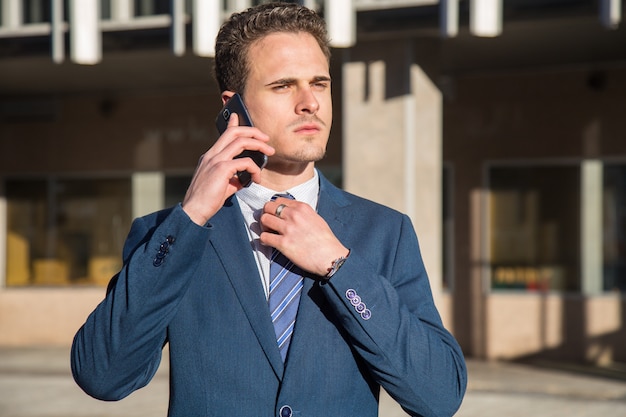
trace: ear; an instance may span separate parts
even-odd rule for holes
[[[225,104],[235,93],[235,92],[227,90],[225,91],[223,91],[221,95],[222,103]]]

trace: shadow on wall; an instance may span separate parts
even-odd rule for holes
[[[516,356],[513,360],[521,362],[579,372],[586,372],[603,376],[626,380],[626,351],[622,348],[626,343],[626,301],[618,294],[610,294],[603,297],[590,298],[584,297],[552,297],[548,295],[541,296],[539,314],[540,348],[533,353]]]

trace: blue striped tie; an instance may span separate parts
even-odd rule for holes
[[[278,345],[283,361],[285,360],[293,330],[301,292],[303,285],[303,280],[302,276],[289,270],[295,266],[284,255],[275,249],[272,256],[270,271],[269,307]]]
[[[286,357],[290,341],[293,331],[301,293],[303,285],[303,278],[299,273],[295,272],[299,269],[281,253],[275,249],[271,255],[270,267],[269,307],[279,349],[284,363]]]

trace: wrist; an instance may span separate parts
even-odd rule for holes
[[[322,277],[324,281],[327,281],[335,275],[344,264],[348,258],[350,253],[349,249],[346,254],[334,259],[331,263],[331,266],[327,269],[326,274]]]
[[[208,218],[202,213],[198,211],[194,211],[189,205],[189,204],[182,203],[181,206],[182,209],[190,219],[193,222],[200,226],[204,226],[208,221],[209,218]]]

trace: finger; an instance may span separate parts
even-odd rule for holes
[[[242,173],[246,172],[250,175],[250,179],[252,182],[259,183],[261,182],[261,168],[253,162],[251,158],[238,158],[234,160],[240,159],[245,160],[246,164],[241,168],[237,168],[231,177],[235,179],[238,186],[238,190],[244,188],[244,184],[247,185],[249,179],[244,176],[242,178]]]
[[[284,204],[279,204],[276,208],[275,212],[275,216],[279,218],[281,218],[282,212],[287,206]]]
[[[277,198],[267,202],[263,208],[264,213],[272,214],[272,215],[276,216],[276,210],[281,204],[285,206],[285,208],[290,207],[297,205],[297,201],[283,197],[277,197]]]
[[[256,137],[241,137],[236,139],[227,145],[222,151],[231,154],[233,154],[231,159],[240,154],[245,150],[254,151],[259,151],[269,156],[273,155],[275,152],[274,148],[268,144],[267,144],[265,140],[254,138]]]
[[[252,164],[249,166],[256,166],[256,165],[251,158],[234,158],[238,155],[241,154],[244,150],[259,151],[269,156],[273,155],[275,152],[274,148],[269,145],[262,140],[257,140],[256,138],[242,137],[234,140],[229,143],[225,142],[217,143],[203,155],[199,161],[199,165],[211,165],[238,159],[237,164],[245,163],[246,164]]]
[[[272,154],[274,153],[273,148],[266,144],[269,140],[269,136],[265,134],[258,129],[253,127],[239,126],[233,126],[226,129],[224,133],[222,134],[208,151],[207,155],[212,156],[216,155],[228,149],[234,156],[246,149],[253,150],[258,150]]]
[[[239,117],[237,113],[231,113],[231,114],[228,121],[227,128],[229,128],[235,126],[239,126]]]
[[[265,246],[273,247],[284,253],[281,244],[281,240],[283,236],[270,230],[266,230],[261,233],[259,237],[260,242]]]
[[[226,146],[235,141],[246,138],[258,140],[262,142],[268,142],[270,137],[258,129],[250,126],[239,126],[240,116],[236,113],[232,113],[229,118],[226,129],[222,132],[215,143],[208,151],[212,154],[216,154],[222,152]],[[241,153],[245,149],[249,149],[243,145],[237,154]]]
[[[272,234],[280,234],[283,225],[284,224],[280,223],[285,221],[273,215],[268,213],[263,213],[259,219],[263,231]],[[263,241],[261,242],[266,244]]]
[[[236,113],[232,113],[228,119],[226,129],[221,132],[217,140],[207,153],[212,151],[216,153],[221,152],[225,146],[229,143],[228,139],[232,133],[230,128],[235,127],[239,125],[239,118]]]

